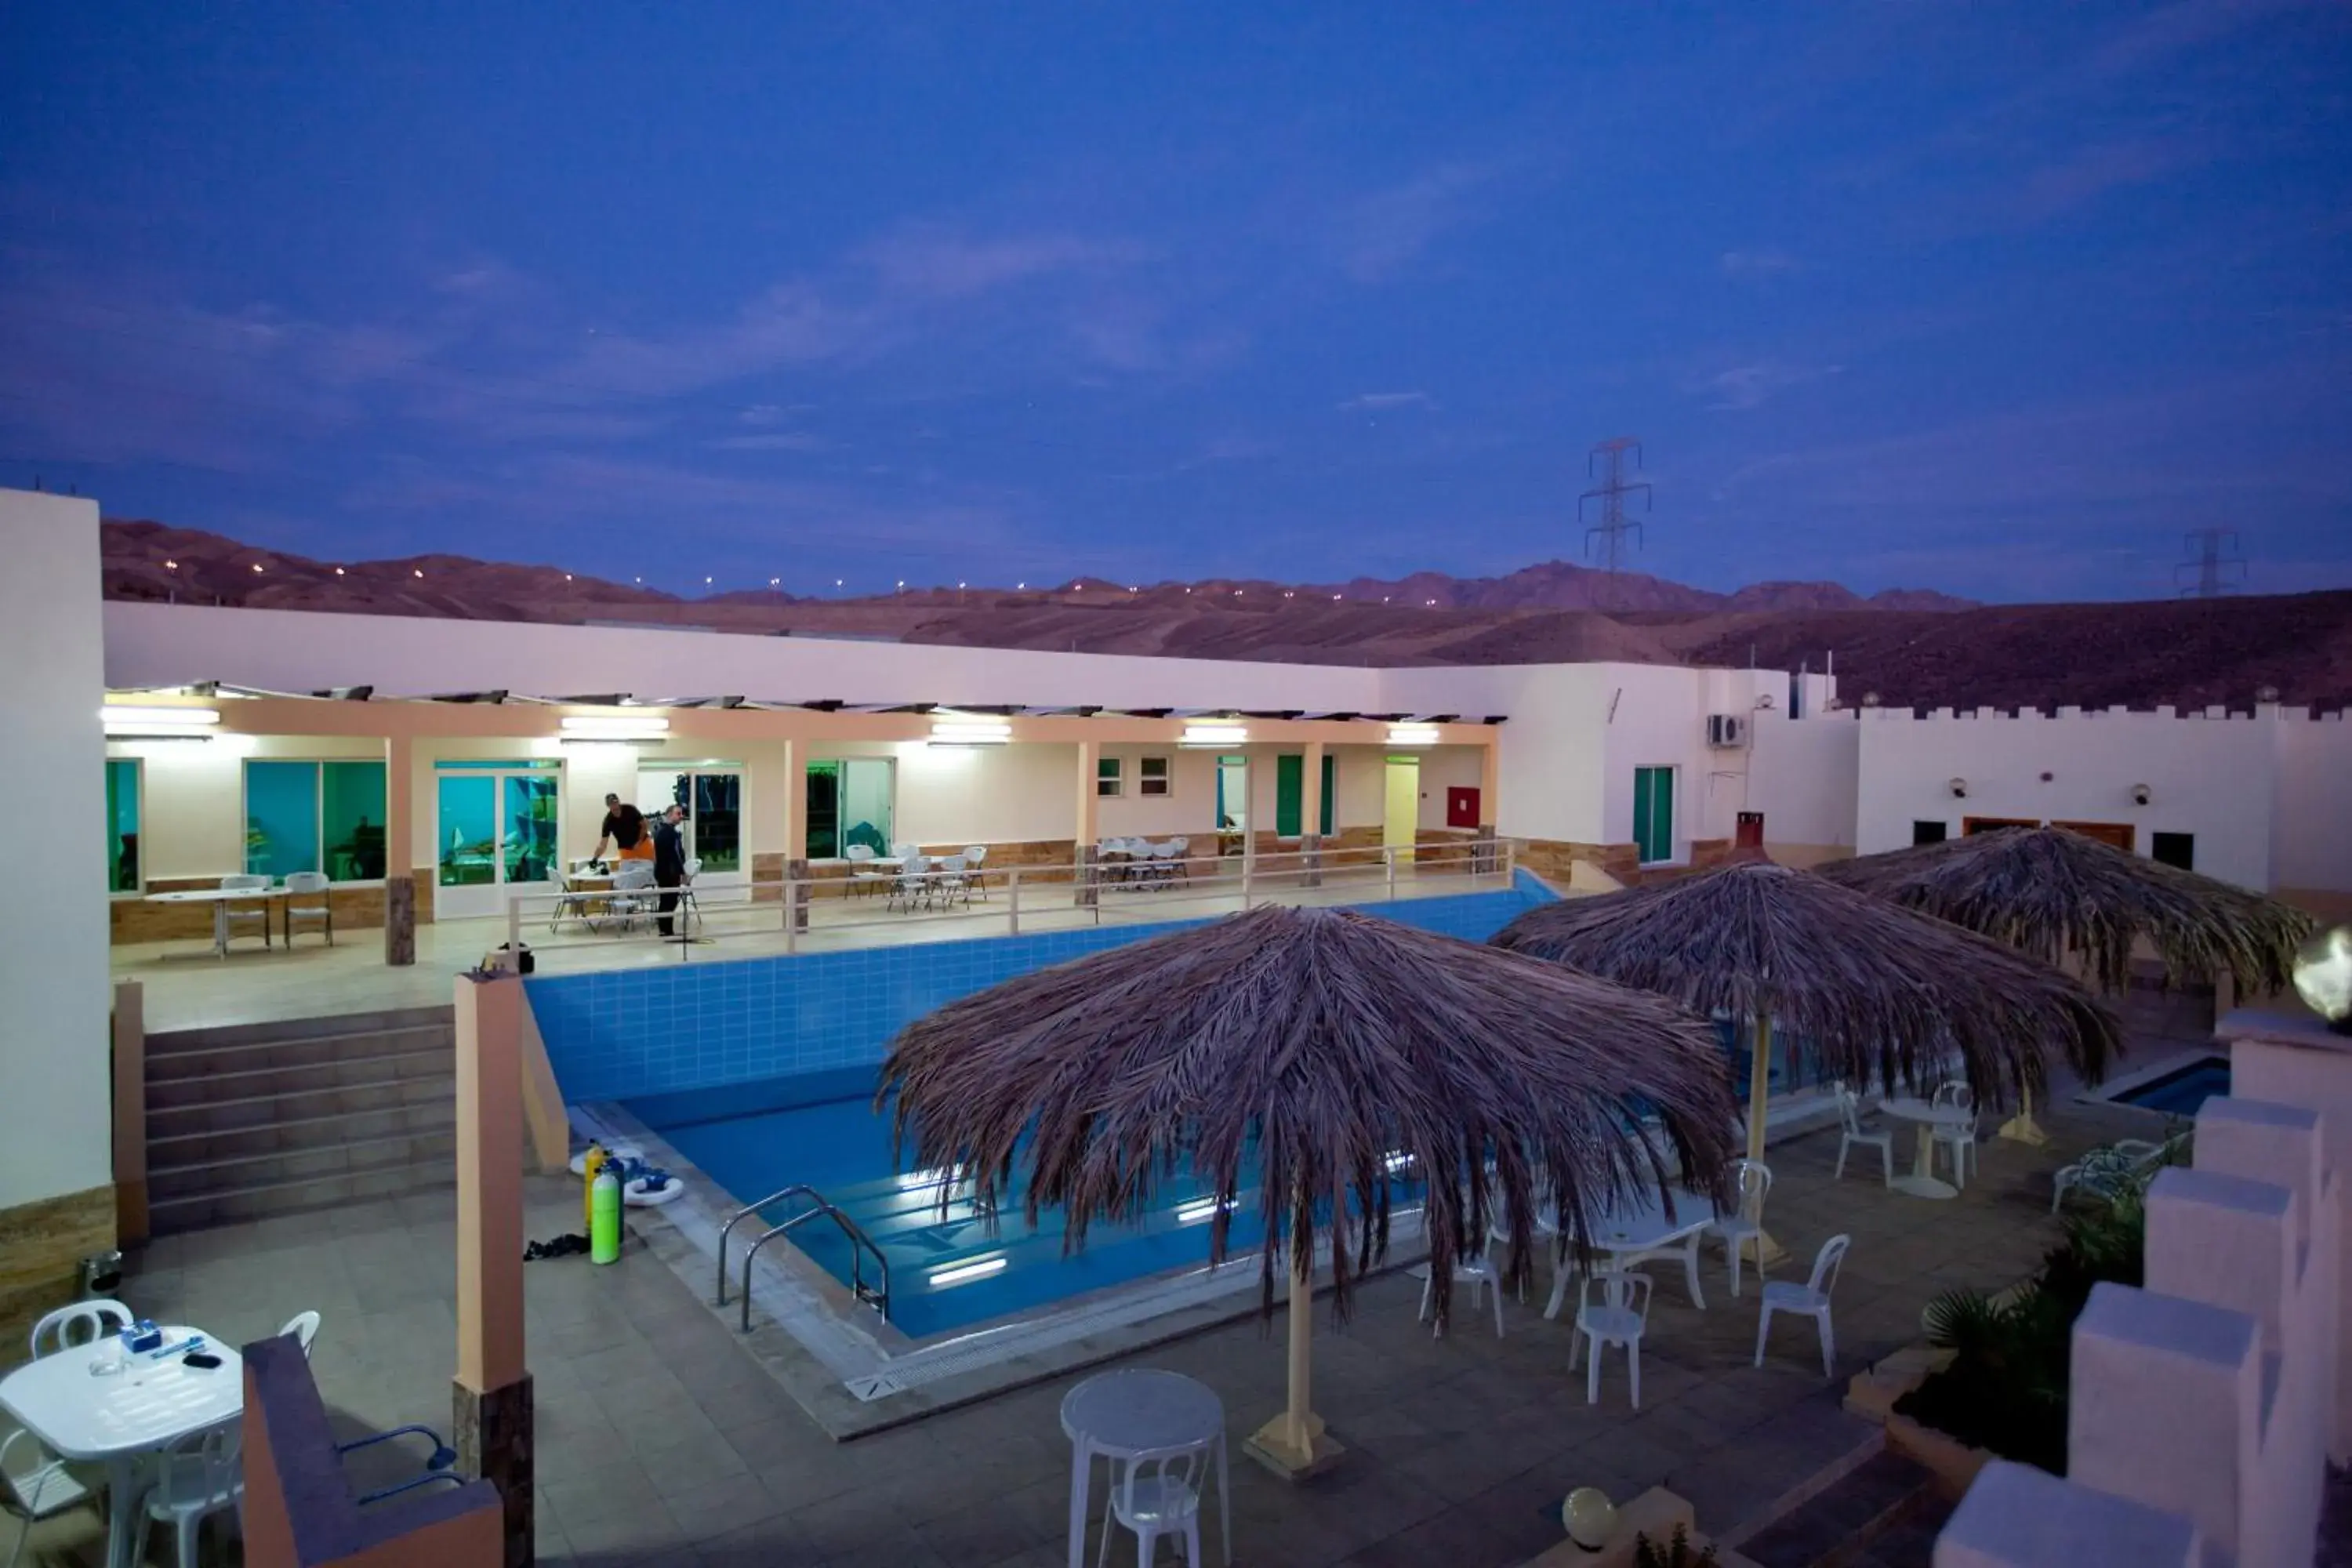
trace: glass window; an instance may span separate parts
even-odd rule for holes
[[[139,861],[140,764],[136,759],[110,759],[106,764],[106,793],[109,838],[109,885],[110,892],[138,892],[142,887]]]
[[[881,854],[887,853],[893,831],[895,762],[885,758],[859,758],[845,760],[839,798],[840,841],[844,847],[861,844]]]
[[[1097,790],[1098,796],[1114,797],[1121,795],[1123,791],[1122,760],[1116,757],[1099,757],[1097,763]]]
[[[840,858],[840,793],[842,763],[835,762],[816,762],[809,763],[806,775],[805,827],[807,856],[813,859]]]
[[[319,764],[314,762],[247,761],[245,764],[246,872],[280,879],[293,872],[319,870]]]
[[[2159,831],[2152,834],[2150,854],[2155,860],[2185,870],[2194,870],[2194,835],[2187,833]]]
[[[386,781],[384,764],[372,762],[331,762],[321,764],[321,816],[327,874],[332,881],[381,880],[386,874],[386,849],[384,833]]]
[[[553,879],[557,858],[558,779],[549,774],[509,774],[502,778],[506,830],[501,839],[504,880],[509,884],[544,881]]]
[[[689,816],[692,824],[694,853],[703,861],[703,871],[730,873],[743,869],[740,819],[741,775],[730,773],[696,773]]]
[[[1912,842],[1915,847],[1945,842],[1948,837],[1948,824],[1941,820],[1914,820]]]
[[[440,837],[437,854],[438,883],[444,887],[489,886],[497,880],[498,811],[498,778],[485,774],[461,772],[436,776],[438,833]]]
[[[1139,794],[1147,796],[1168,796],[1171,792],[1171,758],[1147,756],[1139,759]]]

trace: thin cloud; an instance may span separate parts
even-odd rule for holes
[[[829,450],[834,444],[824,437],[812,433],[779,431],[710,439],[702,444],[707,447],[718,450],[751,451],[785,451],[809,453]]]
[[[1723,252],[1718,259],[1718,268],[1725,277],[1736,279],[1753,279],[1789,273],[1797,270],[1800,265],[1796,258],[1781,249],[1767,247],[1757,249],[1735,249]]]
[[[1440,235],[1484,216],[1474,196],[1494,178],[1492,170],[1477,165],[1457,164],[1438,168],[1412,180],[1362,198],[1341,214],[1336,226],[1335,240],[1342,268],[1359,282],[1376,283],[1393,278],[1415,261]]]
[[[1706,378],[1701,385],[1717,398],[1706,406],[1714,411],[1741,411],[1755,408],[1785,392],[1842,374],[1843,365],[1803,366],[1768,361],[1728,368]]]
[[[1436,412],[1440,405],[1428,394],[1422,391],[1361,393],[1337,405],[1341,412],[1381,412],[1411,409]]]

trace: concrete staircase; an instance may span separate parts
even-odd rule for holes
[[[159,1235],[451,1185],[454,1181],[454,1027],[451,1007],[440,1007],[151,1034],[146,1040],[146,1098],[151,1225]]]

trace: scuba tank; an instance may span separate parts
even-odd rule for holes
[[[621,1241],[622,1184],[614,1168],[615,1163],[608,1159],[601,1163],[589,1185],[591,1258],[593,1264],[611,1264],[619,1258]]]

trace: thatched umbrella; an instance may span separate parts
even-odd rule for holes
[[[1265,1195],[1266,1242],[1260,1258],[1261,1311],[1274,1310],[1276,1251],[1286,1253],[1291,1279],[1289,1404],[1251,1442],[1261,1458],[1295,1473],[1337,1453],[1307,1402],[1311,1274],[1318,1226],[1329,1234],[1335,1312],[1345,1316],[1354,1281],[1385,1254],[1392,1192],[1402,1180],[1419,1186],[1439,1321],[1445,1321],[1454,1263],[1481,1250],[1491,1223],[1507,1227],[1501,1273],[1515,1287],[1528,1278],[1538,1208],[1554,1199],[1569,1242],[1580,1249],[1601,1215],[1641,1191],[1717,1190],[1730,1154],[1736,1109],[1712,1029],[1670,1004],[1501,952],[1339,910],[1269,907],[1029,973],[950,1005],[901,1032],[883,1068],[881,1100],[895,1097],[899,1157],[966,1178],[983,1214],[1012,1193],[1018,1167],[1029,1221],[1050,1205],[1064,1209],[1066,1248],[1081,1247],[1095,1219],[1139,1219],[1184,1173],[1220,1199],[1205,1243],[1213,1265],[1227,1256],[1232,1205],[1250,1193]]]
[[[2136,944],[2145,941],[2165,965],[2167,983],[2227,974],[2241,991],[2277,992],[2291,982],[2294,954],[2314,927],[2309,918],[2291,906],[2063,828],[2021,827],[1993,830],[1933,844],[1825,864],[1820,873],[1845,886],[1975,931],[2054,963],[2073,957],[2096,984],[2112,994],[2125,989]],[[2029,1107],[2005,1132],[2030,1142],[2044,1142]]]
[[[1749,1159],[1762,1159],[1769,1053],[1775,1022],[1815,1042],[1826,1072],[1859,1082],[1921,1086],[1948,1054],[1957,1053],[1979,1100],[1999,1101],[2042,1080],[2046,1053],[2060,1052],[2084,1075],[2096,1077],[2120,1045],[2116,1017],[2071,978],[1987,938],[1836,886],[1812,874],[1754,859],[1654,886],[1542,906],[1518,916],[1492,940],[1500,947],[1551,960],[1633,987],[1662,993],[1694,1009],[1754,1022],[1748,1145]]]

